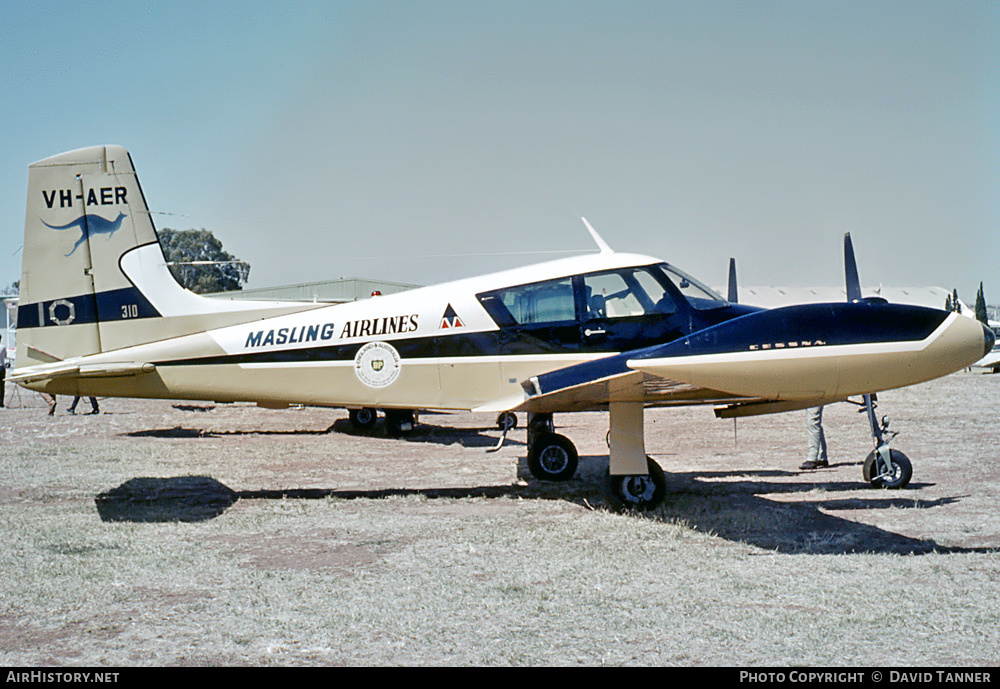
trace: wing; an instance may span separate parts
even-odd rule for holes
[[[513,409],[526,412],[545,413],[563,411],[584,411],[604,408],[612,401],[641,402],[649,406],[660,406],[684,404],[719,404],[746,400],[740,396],[631,369],[628,364],[636,355],[648,350],[637,350],[563,368],[533,377],[522,383],[525,395]]]

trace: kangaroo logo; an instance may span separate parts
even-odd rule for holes
[[[120,212],[115,220],[108,220],[98,215],[87,214],[63,226],[56,226],[50,225],[43,220],[42,223],[51,229],[58,230],[64,230],[77,227],[81,232],[81,237],[75,244],[70,253],[65,256],[70,257],[82,243],[87,240],[90,235],[107,234],[109,239],[120,228],[122,221],[126,216]]]

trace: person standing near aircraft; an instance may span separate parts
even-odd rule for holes
[[[6,347],[2,345],[2,338],[0,338],[0,408],[5,407],[5,387],[6,365]]]
[[[89,414],[99,414],[99,409],[97,399],[91,395],[88,399],[92,408]],[[75,396],[70,406],[67,410],[70,414],[76,414],[75,409],[81,398],[80,396]]]
[[[56,396],[45,392],[38,393],[41,395],[48,405],[48,415],[53,416],[55,412],[57,403],[56,400]]]
[[[800,465],[800,470],[814,470],[818,468],[824,468],[829,466],[827,452],[827,447],[822,422],[823,406],[818,406],[807,409],[807,426],[808,444],[807,460]]]

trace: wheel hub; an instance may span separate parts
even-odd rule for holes
[[[554,445],[543,450],[539,457],[539,462],[545,470],[553,474],[557,474],[566,468],[569,460],[568,454],[560,447]]]
[[[649,476],[645,476],[636,475],[622,478],[622,494],[628,501],[636,503],[644,503],[652,499],[656,486]]]

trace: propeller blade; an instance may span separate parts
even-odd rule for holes
[[[862,295],[856,260],[850,233],[846,233],[844,239],[844,252],[847,301],[852,302],[862,300]]]
[[[736,265],[735,258],[731,257],[729,266],[728,289],[727,300],[732,303],[738,303],[738,292],[736,272]]]

